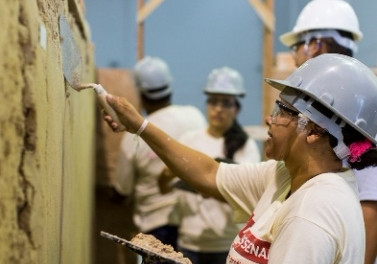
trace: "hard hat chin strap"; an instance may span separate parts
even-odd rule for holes
[[[348,158],[350,156],[350,152],[349,148],[345,145],[343,141],[341,142],[337,141],[339,142],[337,146],[334,148],[333,149],[338,158],[341,160]]]
[[[343,121],[342,120],[338,127],[337,131],[333,135],[329,130],[329,133],[336,137],[338,141],[337,146],[333,148],[334,151],[338,158],[341,160],[348,158],[350,155],[350,151],[348,147],[345,144],[343,140],[342,128],[347,124]],[[331,119],[337,119],[337,117],[335,115],[332,117],[336,117]]]

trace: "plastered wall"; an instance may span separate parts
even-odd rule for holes
[[[82,76],[83,82],[93,82],[95,73],[93,55],[93,48],[90,42],[89,29],[84,20],[85,11],[81,2],[66,0],[2,0],[0,11],[0,201],[0,263],[91,263],[93,194],[95,153],[95,115],[96,101],[92,91],[77,92],[67,85],[63,76],[58,17],[64,13],[70,23],[80,50],[84,68]]]

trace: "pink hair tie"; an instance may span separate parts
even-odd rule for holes
[[[352,162],[360,161],[360,156],[370,149],[372,147],[372,143],[368,140],[366,139],[363,141],[361,141],[353,143],[349,146],[350,154],[349,161]]]

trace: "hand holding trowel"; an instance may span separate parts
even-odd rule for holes
[[[82,89],[93,88],[97,95],[100,104],[107,114],[111,116],[114,122],[118,124],[117,130],[120,131],[125,130],[124,126],[120,121],[116,113],[112,107],[107,103],[106,98],[107,92],[102,85],[98,84],[91,83],[87,84],[81,84],[82,65],[81,61],[81,57],[79,53],[78,49],[74,40],[72,32],[68,22],[62,14],[59,18],[59,22],[61,43],[63,66],[63,70],[64,76],[67,81],[73,89],[77,91],[81,91]]]

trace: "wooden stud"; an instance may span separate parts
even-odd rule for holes
[[[269,4],[267,0],[266,3],[261,2],[261,0],[249,0],[249,2],[254,8],[256,12],[263,22],[265,27],[267,27],[269,31],[274,32],[275,30],[275,18],[273,10]]]
[[[271,101],[271,92],[272,88],[264,82],[264,78],[272,76],[272,70],[274,66],[274,32],[270,30],[267,26],[264,26],[263,33],[263,65],[262,96],[263,107],[262,112],[262,121],[268,115],[272,109]],[[274,11],[274,0],[266,0],[266,5],[269,9],[272,14]],[[261,122],[264,123],[264,121]]]
[[[137,25],[137,59],[140,60],[144,57],[144,22],[138,22]],[[144,5],[144,0],[138,0],[138,7],[137,5],[138,10],[138,14],[143,7]]]
[[[151,0],[139,8],[137,16],[137,22],[139,23],[144,22],[149,15],[165,0]]]

